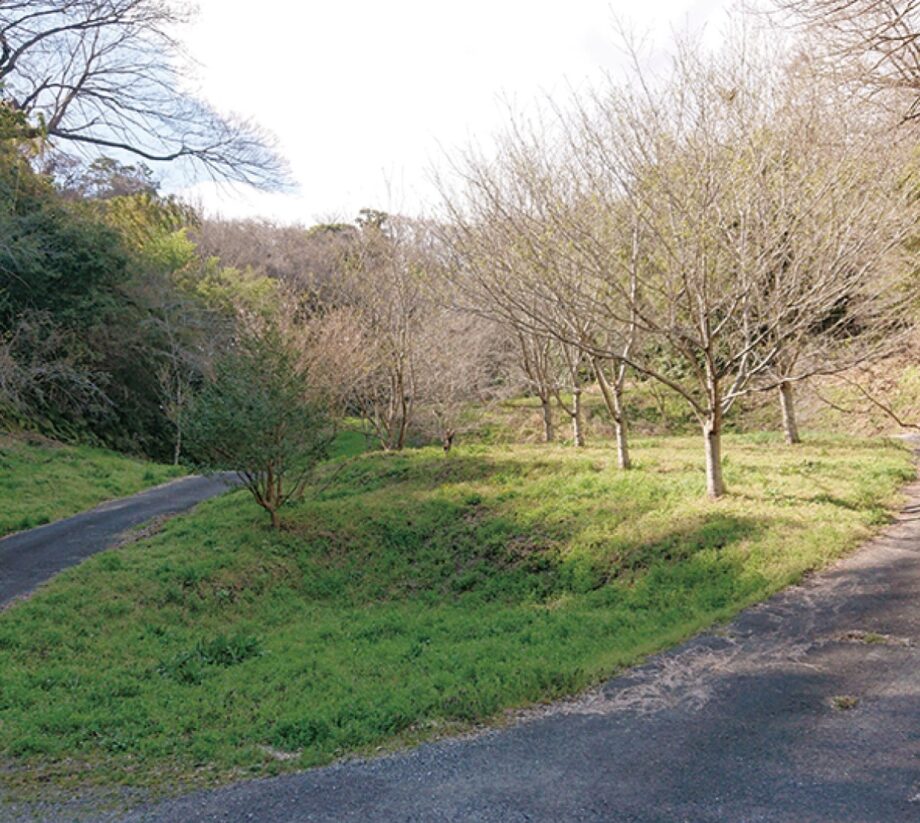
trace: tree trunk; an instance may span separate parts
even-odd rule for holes
[[[403,450],[405,444],[405,440],[408,422],[407,417],[407,404],[404,398],[401,404],[401,408],[398,427],[398,431],[395,444],[395,450],[399,451]]]
[[[584,427],[582,407],[582,393],[580,388],[575,388],[573,395],[573,412],[572,416],[574,445],[577,447],[585,447]]]
[[[176,437],[174,447],[174,456],[173,465],[178,467],[180,460],[182,445],[182,432],[181,428],[177,427]]]
[[[801,442],[796,419],[794,400],[794,393],[792,384],[787,381],[783,381],[779,387],[780,400],[785,438],[787,444],[797,444]]]
[[[554,426],[551,402],[548,396],[541,396],[540,399],[542,412],[544,433],[544,442],[549,443],[553,442],[555,437]]]
[[[277,530],[280,529],[281,525],[280,517],[278,511],[275,509],[269,509],[269,513],[271,518],[272,527]]]
[[[618,461],[618,465],[620,469],[626,470],[631,468],[631,462],[628,445],[628,429],[622,406],[622,385],[617,379],[612,386],[607,379],[599,362],[595,359],[592,363],[594,368],[595,375],[599,385],[607,408],[615,424]]]
[[[704,443],[706,459],[706,469],[707,493],[710,498],[716,499],[724,495],[726,491],[722,472],[721,449],[721,414],[717,411],[706,420],[703,426]]]
[[[629,452],[627,427],[624,419],[615,420],[618,466],[621,470],[627,470],[631,469],[631,458]]]

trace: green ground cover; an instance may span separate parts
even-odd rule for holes
[[[206,503],[147,540],[101,554],[64,573],[30,600],[0,615],[0,781],[25,793],[46,781],[148,785],[230,779],[311,766],[344,755],[421,740],[500,717],[508,709],[571,694],[781,588],[852,548],[883,522],[913,470],[909,451],[885,441],[811,437],[801,447],[787,447],[774,435],[732,435],[726,440],[726,499],[706,501],[698,438],[636,440],[634,472],[618,473],[610,446],[585,449],[537,446],[462,446],[446,457],[436,448],[354,457],[343,469],[332,460],[319,474],[339,472],[321,491],[286,511],[284,531],[271,532],[263,515],[240,490]]]
[[[133,459],[110,451],[83,446],[67,446],[38,438],[30,439],[0,434],[0,535],[35,527],[88,509],[108,499],[129,495],[184,474],[182,469]]]

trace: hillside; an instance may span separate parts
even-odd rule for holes
[[[284,530],[275,534],[243,491],[223,496],[172,522],[150,539],[104,553],[65,573],[18,607],[0,615],[0,749],[8,761],[0,779],[26,793],[42,781],[147,784],[208,781],[288,770],[443,734],[501,716],[504,710],[570,694],[754,602],[849,550],[884,521],[913,470],[909,451],[885,441],[811,438],[802,447],[785,448],[775,436],[733,435],[726,442],[728,495],[717,503],[705,501],[697,438],[637,440],[635,471],[618,473],[610,448],[467,446],[446,457],[434,447],[397,454],[374,453],[324,467],[315,493],[286,512]]]
[[[35,527],[88,509],[106,500],[129,495],[183,474],[183,469],[134,459],[111,451],[84,446],[67,446],[48,439],[33,436],[0,435],[0,536],[16,531]]]

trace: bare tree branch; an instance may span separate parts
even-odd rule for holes
[[[174,0],[38,0],[28,3],[0,1],[0,97],[8,108],[26,118],[18,137],[46,139],[55,146],[74,144],[90,149],[120,150],[155,162],[185,161],[214,179],[245,183],[264,188],[276,188],[287,183],[286,169],[269,136],[253,122],[220,113],[190,92],[191,64],[174,32],[191,19],[187,5]]]

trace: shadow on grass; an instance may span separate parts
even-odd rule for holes
[[[753,518],[746,518],[716,513],[699,518],[695,523],[685,525],[653,540],[624,546],[614,557],[614,562],[601,584],[617,578],[630,579],[658,564],[677,564],[688,560],[701,552],[708,551],[718,552],[743,541],[754,538],[763,531],[763,525]]]
[[[369,492],[399,483],[415,484],[428,490],[450,484],[483,482],[489,480],[503,480],[510,482],[553,467],[563,474],[579,473],[584,467],[580,460],[572,460],[572,455],[526,449],[521,458],[496,458],[493,454],[485,455],[473,446],[468,453],[445,455],[435,448],[402,452],[373,452],[363,455],[361,460],[343,464],[334,461],[318,473],[313,487],[314,493],[311,498],[311,488],[307,489],[307,498],[319,501],[333,500]]]
[[[484,598],[508,601],[551,598],[563,593],[586,593],[614,581],[633,582],[654,567],[677,566],[705,552],[716,555],[726,548],[756,537],[766,526],[753,518],[712,511],[686,517],[678,524],[656,515],[662,505],[661,495],[645,494],[633,499],[620,488],[600,486],[586,494],[568,496],[560,486],[559,505],[544,509],[542,495],[509,499],[503,495],[501,477],[511,489],[528,479],[523,475],[535,470],[545,478],[547,467],[564,483],[565,475],[591,477],[583,461],[549,455],[539,463],[473,455],[450,457],[416,454],[410,459],[391,454],[347,468],[333,489],[318,496],[287,521],[283,538],[286,553],[295,557],[303,575],[303,589],[319,599],[353,597],[370,601],[420,595],[459,596],[478,591]],[[621,534],[618,525],[653,514],[638,538]],[[490,492],[483,495],[462,484],[489,480]],[[608,523],[597,506],[611,509]],[[392,495],[388,488],[396,481],[402,487]],[[453,482],[458,488],[444,490]]]

